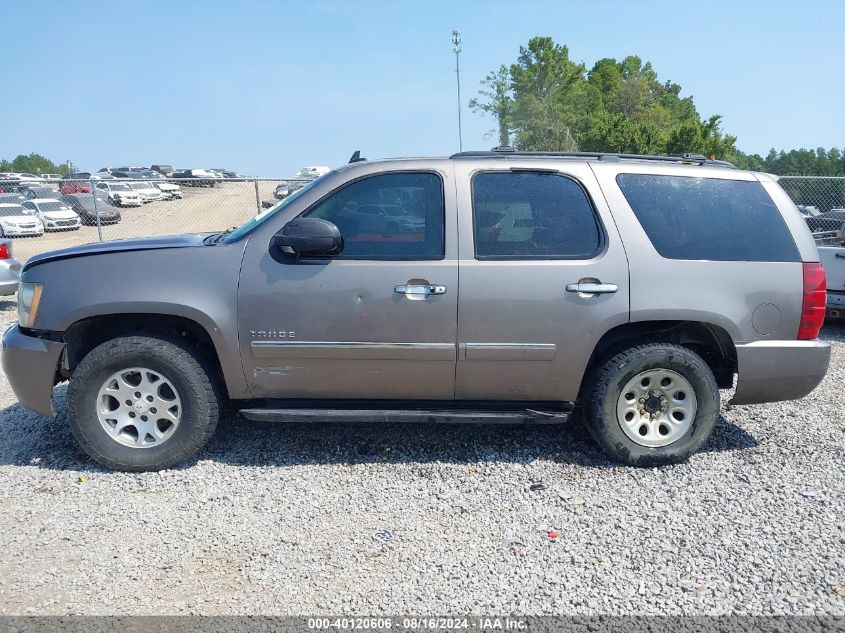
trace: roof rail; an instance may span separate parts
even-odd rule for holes
[[[555,152],[533,151],[519,151],[509,146],[498,146],[489,151],[468,151],[456,153],[450,156],[451,159],[476,158],[522,158],[545,157],[582,159],[593,159],[603,161],[611,161],[632,160],[666,162],[685,164],[696,164],[702,166],[737,168],[731,162],[711,159],[701,154],[691,153],[667,156],[631,154],[607,152]]]

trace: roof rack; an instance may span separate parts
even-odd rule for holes
[[[585,159],[593,159],[603,161],[611,161],[632,160],[666,162],[704,166],[736,168],[733,164],[727,161],[710,159],[701,154],[687,153],[680,155],[663,156],[602,152],[554,152],[532,151],[519,151],[510,146],[498,146],[489,151],[468,151],[456,153],[450,156],[451,159],[474,158],[500,158],[504,159],[513,157],[520,158],[545,157]]]

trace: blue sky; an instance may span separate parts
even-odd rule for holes
[[[841,1],[698,2],[442,1],[207,1],[79,2],[69,11],[63,1],[30,2],[5,0],[0,58],[19,78],[2,82],[0,158],[36,151],[58,162],[70,159],[83,169],[95,170],[104,165],[168,163],[181,167],[222,167],[265,177],[286,176],[305,164],[339,165],[360,147],[364,156],[443,155],[457,151],[455,78],[450,36],[453,25],[463,32],[464,149],[487,149],[496,143],[488,134],[495,122],[469,111],[466,105],[487,72],[516,58],[519,46],[535,35],[548,35],[569,46],[572,57],[589,65],[600,58],[637,54],[653,63],[661,79],[679,82],[703,115],[719,113],[742,150],[766,154],[769,148],[845,146],[845,91],[843,35],[845,3]]]

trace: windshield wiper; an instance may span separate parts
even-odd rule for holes
[[[213,234],[208,236],[204,239],[204,244],[209,245],[214,244],[218,244],[223,241],[226,237],[234,231],[238,227],[232,227],[232,228],[222,232]]]

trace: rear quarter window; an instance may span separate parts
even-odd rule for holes
[[[778,208],[759,182],[683,176],[630,174],[617,174],[617,183],[657,252],[667,259],[729,261],[772,261],[787,262],[800,261],[799,252]]]

